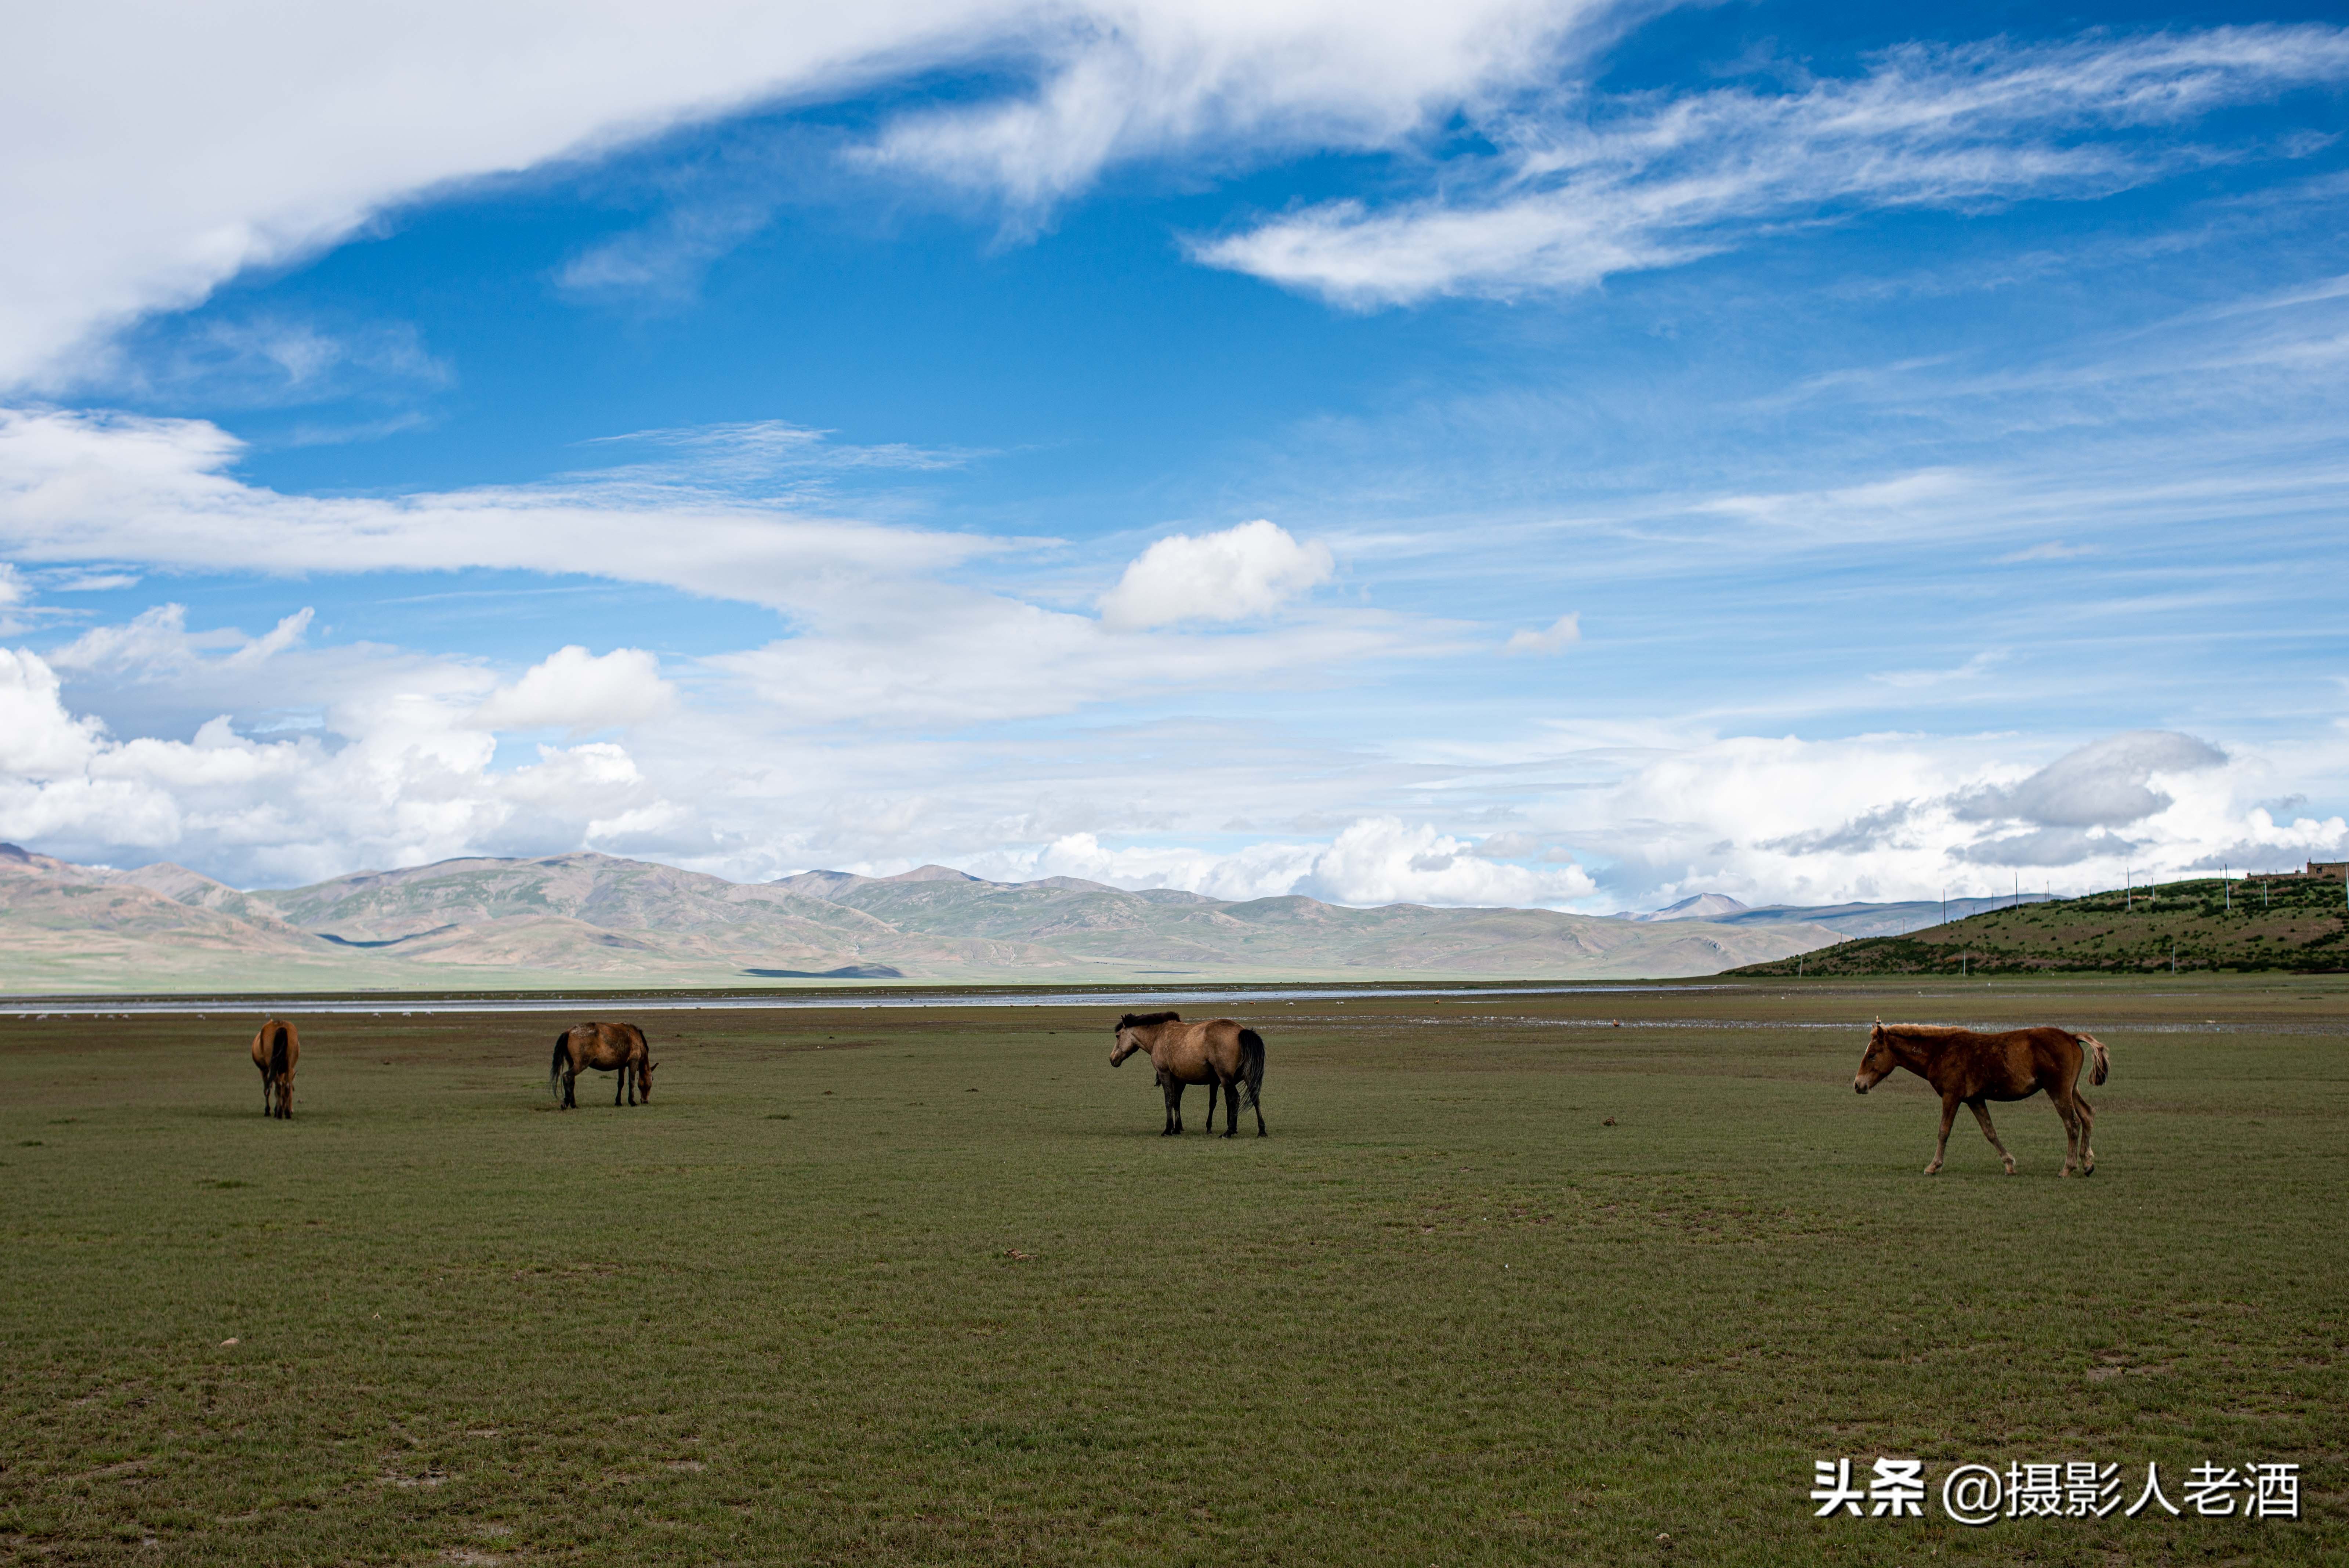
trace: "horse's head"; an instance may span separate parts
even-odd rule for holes
[[[1855,1076],[1854,1088],[1857,1093],[1865,1094],[1889,1075],[1898,1064],[1894,1054],[1889,1035],[1878,1018],[1873,1026],[1868,1049]]]
[[[658,1064],[647,1056],[638,1066],[638,1091],[640,1097],[645,1103],[648,1103],[652,1093],[652,1075]]]
[[[1129,1013],[1123,1016],[1116,1026],[1114,1045],[1110,1060],[1113,1068],[1135,1053],[1148,1048],[1145,1033],[1154,1035],[1159,1025],[1180,1021],[1178,1012],[1159,1012],[1141,1014]]]

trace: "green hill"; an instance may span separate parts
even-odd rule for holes
[[[2319,972],[2349,970],[2349,892],[2342,881],[2323,877],[2285,877],[2189,880],[2002,909],[1900,935],[1857,940],[1729,971],[1752,976],[2087,972],[2248,971]]]

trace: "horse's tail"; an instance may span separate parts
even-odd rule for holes
[[[559,1106],[563,1098],[563,1074],[573,1064],[569,1043],[569,1030],[557,1036],[553,1049],[548,1083],[551,1096]]]
[[[2092,1055],[2089,1081],[2092,1086],[2103,1085],[2106,1079],[2109,1066],[2107,1050],[2105,1044],[2094,1035],[2082,1034],[2080,1043],[2090,1049]]]
[[[273,1079],[282,1079],[287,1070],[288,1033],[286,1026],[281,1023],[275,1025],[271,1044],[268,1075]]]
[[[1242,1075],[1247,1085],[1250,1105],[1255,1106],[1258,1101],[1265,1064],[1265,1044],[1260,1035],[1254,1029],[1241,1028],[1237,1037],[1241,1054]]]

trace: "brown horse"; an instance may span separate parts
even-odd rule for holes
[[[1906,1024],[1886,1025],[1878,1019],[1854,1082],[1855,1092],[1864,1094],[1901,1066],[1923,1077],[1942,1097],[1942,1113],[1936,1154],[1924,1174],[1937,1174],[1943,1163],[1948,1137],[1959,1106],[1969,1106],[2011,1177],[2016,1166],[1993,1130],[1985,1101],[2021,1101],[2045,1088],[2066,1130],[2067,1151],[2062,1175],[2092,1175],[2095,1160],[2090,1140],[2095,1113],[2075,1088],[2085,1054],[2093,1053],[2090,1085],[2104,1085],[2108,1072],[2107,1048],[2095,1037],[2046,1026],[1983,1034],[1959,1028]]]
[[[264,1116],[290,1120],[294,1074],[299,1056],[298,1034],[292,1024],[271,1018],[252,1041],[251,1058],[262,1075]]]
[[[1226,1103],[1226,1137],[1237,1134],[1240,1088],[1245,1085],[1249,1107],[1256,1112],[1259,1137],[1267,1134],[1258,1101],[1265,1058],[1264,1043],[1257,1032],[1227,1018],[1187,1024],[1174,1012],[1123,1015],[1118,1023],[1111,1064],[1114,1068],[1137,1052],[1146,1053],[1153,1061],[1165,1099],[1166,1117],[1163,1137],[1182,1133],[1181,1101],[1186,1085],[1204,1082],[1210,1085],[1209,1132],[1218,1088]]]
[[[587,1023],[574,1025],[559,1035],[554,1046],[549,1076],[550,1093],[563,1108],[576,1108],[574,1086],[581,1070],[616,1071],[615,1106],[620,1106],[624,1091],[629,1105],[650,1102],[653,1071],[658,1064],[650,1058],[647,1038],[638,1027],[627,1023]]]

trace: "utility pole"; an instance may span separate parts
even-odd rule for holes
[[[2133,868],[2125,868],[2125,910],[2133,911]]]

